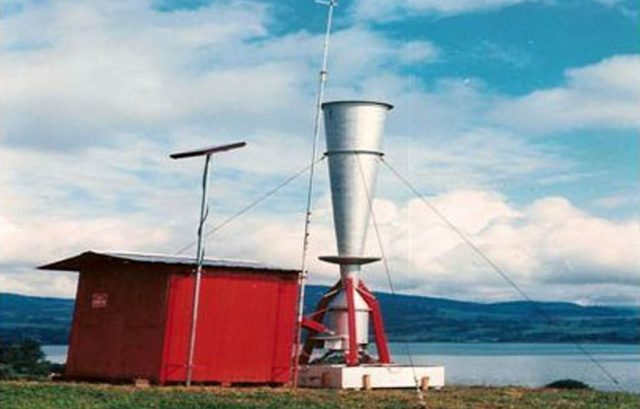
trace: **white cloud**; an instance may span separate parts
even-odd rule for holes
[[[157,12],[140,3],[94,2],[90,3],[57,2],[32,5],[21,13],[7,17],[3,29],[3,46],[10,51],[3,54],[2,93],[4,119],[2,125],[3,138],[10,144],[42,148],[67,150],[91,145],[118,146],[128,142],[134,133],[139,138],[167,139],[167,132],[182,129],[203,130],[214,135],[249,135],[259,133],[299,132],[307,127],[313,100],[312,91],[322,36],[299,32],[277,37],[268,36],[267,25],[270,19],[267,9],[254,3],[240,2],[169,13]],[[332,82],[339,86],[365,78],[381,66],[395,67],[433,61],[439,52],[432,44],[423,41],[409,42],[393,41],[367,29],[353,27],[336,32],[333,39],[331,71]]]
[[[76,288],[77,274],[34,270],[37,266],[91,249],[116,250],[125,249],[131,251],[137,250],[149,251],[165,249],[170,237],[170,224],[160,225],[151,223],[151,219],[143,216],[129,217],[120,215],[116,217],[93,217],[89,218],[75,217],[50,217],[45,213],[41,213],[39,217],[28,220],[12,221],[4,217],[0,217],[0,242],[2,246],[0,253],[1,266],[0,279],[0,289],[4,292],[14,292],[35,295],[74,297]]]
[[[250,146],[214,163],[212,226],[307,163],[313,100],[321,36],[300,32],[274,37],[269,32],[271,17],[267,8],[248,2],[219,4],[190,11],[159,13],[137,2],[66,2],[36,2],[2,20],[2,137],[0,231],[3,291],[73,296],[73,275],[34,272],[33,266],[91,248],[173,252],[194,238],[201,161],[169,162],[168,152],[242,137]],[[328,97],[382,98],[396,103],[386,138],[389,159],[424,190],[441,192],[431,200],[505,268],[533,286],[552,291],[546,281],[584,280],[592,289],[557,295],[585,299],[595,294],[601,280],[610,280],[609,289],[627,294],[630,252],[617,238],[633,239],[629,224],[599,219],[553,200],[517,208],[499,193],[505,186],[535,176],[538,181],[557,173],[571,178],[574,165],[549,146],[529,142],[515,132],[523,128],[503,114],[511,102],[523,107],[517,113],[549,129],[575,125],[577,119],[550,119],[533,104],[535,93],[515,101],[495,93],[477,80],[443,79],[427,90],[420,79],[400,74],[407,65],[429,63],[440,58],[438,48],[429,42],[400,42],[362,26],[337,30],[332,43]],[[416,201],[398,193],[398,183],[381,177],[383,198],[375,203],[396,277],[402,290],[479,299],[511,296],[460,241]],[[209,255],[258,259],[297,268],[299,262],[304,180],[296,186],[213,237],[209,245]],[[636,94],[625,92],[628,57],[615,57],[612,62],[570,71],[567,85],[554,90],[572,101],[575,93],[622,106]],[[326,184],[318,183],[320,197],[312,226],[311,266],[315,279],[327,283],[336,278],[336,269],[317,261],[317,256],[335,251]],[[431,8],[495,7],[506,2],[431,2]],[[625,126],[625,112],[598,117],[594,122]],[[374,285],[385,289],[379,265],[366,275]],[[606,248],[590,248],[589,237],[599,244],[596,236],[608,237]],[[377,253],[374,237],[369,238],[370,253]],[[323,168],[318,170],[320,181],[327,176]]]
[[[575,171],[573,163],[550,147],[528,143],[519,138],[515,134],[503,130],[487,128],[473,128],[462,131],[450,130],[449,132],[432,128],[429,132],[401,139],[388,140],[388,157],[391,164],[411,177],[424,192],[439,192],[455,188],[475,188],[480,187],[499,190],[521,183],[525,180],[540,187],[548,179],[561,173],[569,179],[581,177]],[[388,190],[395,190],[388,186]]]
[[[591,216],[574,208],[565,198],[551,198],[536,202],[529,210],[531,219],[545,230],[543,237],[538,238],[539,242],[538,247],[543,257],[548,260],[550,266],[567,274],[563,275],[550,269],[545,275],[545,280],[552,282],[586,283],[609,282],[622,282],[632,285],[637,284],[638,276],[640,272],[640,260],[637,245],[640,241],[640,224],[636,221],[617,223]]]
[[[453,223],[509,276],[534,298],[574,300],[597,302],[602,296],[602,288],[627,295],[618,302],[637,302],[637,284],[640,277],[640,255],[636,249],[640,238],[640,225],[634,220],[615,222],[599,218],[577,208],[564,198],[550,197],[538,200],[526,206],[515,206],[493,191],[457,190],[429,198],[430,202]],[[394,281],[402,292],[482,300],[519,299],[519,295],[449,228],[418,199],[398,203],[387,199],[376,199],[375,210]],[[251,253],[262,260],[297,268],[301,243],[300,228],[302,213],[290,217],[274,219],[249,218],[211,239],[216,253],[235,256]],[[328,197],[325,196],[314,213],[309,256],[312,282],[328,284],[337,279],[339,273],[335,267],[318,261],[317,256],[333,253],[335,245]],[[365,268],[364,279],[376,289],[388,291],[387,283],[381,262]],[[374,256],[380,254],[374,231],[370,228],[366,253]],[[564,292],[555,292],[553,287],[562,287]]]
[[[599,198],[594,201],[592,205],[605,209],[615,209],[620,208],[624,206],[634,206],[635,209],[640,209],[640,192],[636,192],[632,194],[618,194]]]
[[[640,55],[618,55],[589,66],[568,70],[566,74],[566,84],[555,88],[536,91],[515,100],[506,99],[497,104],[490,116],[499,123],[530,132],[542,132],[546,133],[579,129],[596,128],[640,129],[640,117],[637,112],[640,105]]]
[[[631,302],[640,272],[640,262],[636,244],[640,241],[640,225],[635,221],[614,222],[593,216],[559,197],[544,198],[522,207],[513,204],[496,192],[466,189],[450,191],[429,198],[432,204],[463,232],[513,279],[535,298],[575,300],[597,302],[602,296],[602,288],[627,296],[619,302]],[[0,280],[3,290],[38,294],[72,296],[75,289],[74,275],[33,271],[34,266],[92,248],[170,253],[192,239],[197,195],[183,192],[175,196],[148,198],[149,211],[129,215],[113,214],[108,206],[106,215],[85,217],[73,213],[75,204],[71,203],[71,213],[55,207],[47,214],[45,205],[32,212],[17,201],[4,202],[0,233],[3,269]],[[402,292],[483,300],[518,299],[518,295],[418,199],[394,201],[384,197],[375,201],[375,210],[395,283]],[[209,238],[207,251],[210,256],[254,259],[294,268],[298,267],[300,260],[303,209],[298,206],[283,214],[273,210],[252,212]],[[316,205],[312,222],[310,254],[311,282],[328,284],[335,280],[338,273],[335,267],[318,261],[317,256],[334,253],[335,245],[328,192],[320,185],[325,192]],[[364,277],[375,289],[388,290],[382,264],[368,267]],[[366,254],[379,255],[379,250],[374,231],[370,229]],[[274,198],[269,206],[289,206],[285,196]],[[214,211],[209,227],[215,225],[226,217]],[[559,294],[552,289],[559,285],[567,288]],[[391,176],[381,173],[382,183]]]
[[[564,198],[545,198],[526,206],[514,206],[503,196],[491,191],[457,190],[430,197],[431,202],[516,281],[535,296],[549,299],[553,286],[571,283],[573,288],[556,296],[561,299],[584,301],[599,295],[599,285],[624,293],[636,285],[639,271],[637,243],[640,239],[638,222],[615,222],[595,217],[575,207]],[[107,214],[83,216],[83,206],[68,198],[53,200],[54,206],[44,203],[30,204],[31,194],[4,202],[0,233],[3,267],[2,290],[57,295],[73,296],[74,283],[68,274],[54,280],[55,286],[43,285],[52,272],[34,273],[33,266],[92,248],[133,250],[170,253],[190,240],[195,222],[196,197],[194,180],[192,192],[179,191],[175,193],[142,189],[142,180],[104,193],[110,197],[133,188],[129,198],[139,195],[144,198],[137,205],[147,206],[143,211],[128,215],[117,213],[109,203],[95,210]],[[375,201],[375,210],[395,281],[401,291],[473,299],[518,298],[515,294],[448,228],[418,200],[394,201],[383,198]],[[209,238],[208,254],[212,256],[255,259],[294,268],[298,266],[301,246],[302,206],[283,212],[277,210],[290,207],[287,196],[271,199],[273,210],[253,212]],[[315,204],[309,259],[313,282],[329,283],[337,277],[336,269],[317,260],[317,256],[334,253],[335,245],[328,195]],[[376,289],[387,290],[381,265],[374,265],[364,276]],[[372,229],[368,239],[367,254],[380,254]],[[209,225],[213,226],[226,217],[215,208]],[[232,197],[231,189],[216,190],[225,202]],[[383,185],[390,175],[381,174]],[[584,291],[585,285],[592,289],[591,293]]]
[[[392,1],[386,0],[356,0],[353,6],[353,12],[357,18],[364,20],[375,21],[375,20],[382,21],[393,19],[403,15],[428,14],[443,14],[447,15],[478,11],[485,11],[527,2],[533,0],[396,0]]]
[[[34,271],[29,268],[15,270],[11,272],[5,271],[0,272],[0,288],[2,292],[7,292],[38,296],[45,296],[67,298],[71,298],[75,297],[77,282],[77,273],[57,272],[42,272]]]
[[[155,226],[147,222],[130,218],[110,218],[73,219],[50,221],[43,219],[17,224],[4,219],[0,233],[0,240],[3,244],[2,254],[4,263],[11,265],[28,265],[32,263],[45,263],[61,256],[84,251],[91,248],[116,250],[127,249],[133,251],[143,249],[152,252],[168,242],[169,234],[168,228],[163,226]]]
[[[551,6],[561,3],[554,0],[355,0],[351,8],[352,15],[358,20],[370,22],[385,22],[407,16],[422,15],[430,15],[445,16],[468,13],[486,12],[526,3],[541,3]],[[598,4],[609,7],[615,7],[624,15],[630,17],[637,17],[637,11],[631,6],[629,1],[621,0],[591,0]]]
[[[188,123],[192,126],[213,112],[238,117],[237,107],[240,100],[241,113],[264,113],[267,98],[277,91],[285,102],[291,93],[291,77],[283,74],[283,67],[263,61],[256,66],[232,69],[215,65],[215,56],[221,53],[231,53],[246,40],[265,35],[265,9],[251,3],[237,3],[200,9],[192,12],[158,13],[140,3],[94,2],[90,3],[54,2],[28,7],[22,13],[8,17],[3,31],[5,47],[11,49],[14,44],[46,43],[45,47],[26,48],[3,54],[3,100],[12,102],[4,108],[3,132],[5,140],[15,144],[64,149],[79,145],[115,144],[120,133],[147,135]],[[199,66],[207,63],[213,66],[207,70]],[[209,56],[214,56],[214,61],[208,62]]]
[[[499,196],[487,192],[469,191],[454,191],[432,198],[433,205],[455,224],[460,227],[475,244],[526,290],[554,283],[571,283],[576,289],[566,292],[569,298],[583,285],[618,283],[621,287],[636,288],[640,276],[640,255],[637,250],[637,244],[640,240],[640,226],[637,221],[614,222],[598,218],[576,208],[565,199],[552,197],[538,200],[528,206],[515,208]],[[396,250],[392,254],[402,277],[413,276],[410,281],[417,292],[425,289],[432,294],[441,284],[446,287],[474,285],[485,286],[484,296],[499,298],[507,286],[486,263],[473,252],[421,203],[410,201],[400,212],[409,214],[395,229],[387,226],[388,247]],[[518,298],[513,291],[510,298]]]

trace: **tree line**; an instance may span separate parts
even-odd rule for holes
[[[64,370],[64,365],[53,363],[45,359],[45,355],[39,342],[32,339],[26,339],[19,343],[4,344],[0,342],[0,379],[41,379],[53,376],[55,374],[61,374]]]

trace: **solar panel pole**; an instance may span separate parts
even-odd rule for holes
[[[205,250],[203,243],[205,221],[208,215],[208,188],[209,172],[211,157],[214,153],[240,148],[246,145],[245,141],[236,143],[210,147],[198,150],[176,153],[169,156],[173,159],[180,159],[198,156],[205,156],[205,161],[202,179],[202,196],[201,200],[199,224],[197,232],[196,271],[193,298],[189,342],[188,348],[186,386],[190,387],[192,382],[196,340],[200,293],[202,270]]]
[[[199,304],[202,269],[204,255],[203,242],[203,231],[208,211],[207,197],[208,195],[208,189],[209,169],[211,156],[209,153],[205,158],[205,162],[202,180],[202,194],[200,212],[199,226],[197,232],[197,246],[196,259],[197,263],[195,281],[195,285],[193,295],[192,316],[189,343],[187,367],[187,373],[186,386],[191,386],[193,371],[193,365],[197,327],[197,321],[199,309]]]

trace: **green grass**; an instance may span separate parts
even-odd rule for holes
[[[331,408],[395,408],[417,408],[416,394],[412,391],[345,391],[300,389],[296,393],[287,389],[198,387],[188,390],[182,387],[155,387],[139,389],[128,386],[113,386],[109,385],[36,382],[0,382],[0,408],[7,409],[21,408],[38,409],[61,408],[68,409],[165,408],[177,409],[286,408],[312,409]],[[428,408],[459,409],[465,408],[484,409],[503,408],[552,409],[556,408],[631,409],[640,407],[640,395],[598,392],[585,390],[577,391],[560,391],[544,389],[469,387],[448,387],[440,391],[429,391],[426,395]]]

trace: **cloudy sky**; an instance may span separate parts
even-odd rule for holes
[[[212,171],[212,227],[308,164],[311,146],[314,98],[326,9],[310,0],[252,1],[121,1],[5,0],[1,15],[0,291],[71,297],[75,294],[75,274],[36,271],[35,266],[89,249],[174,253],[195,239],[201,161],[172,162],[167,155],[173,151],[243,139],[248,148],[216,158]],[[640,300],[639,200],[640,58],[636,43],[637,2],[628,0],[343,0],[337,10],[330,58],[327,100],[372,98],[394,103],[385,136],[386,159],[428,196],[432,203],[534,298],[597,304],[638,304]],[[518,299],[518,295],[387,171],[381,168],[375,209],[396,287],[406,293],[486,301]],[[271,199],[210,237],[207,247],[208,256],[251,259],[297,268],[300,262],[306,177],[300,177]],[[325,163],[318,172],[311,233],[311,282],[328,284],[337,278],[335,267],[316,261],[316,256],[335,252]],[[363,276],[376,290],[388,290],[381,265],[372,265]],[[379,254],[371,228],[367,253]]]

